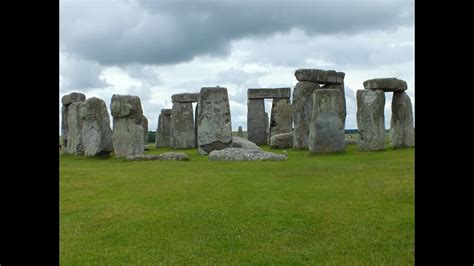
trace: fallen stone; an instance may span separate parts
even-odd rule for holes
[[[277,154],[272,152],[268,152],[259,150],[240,148],[224,148],[226,149],[212,151],[209,155],[209,159],[212,160],[237,161],[259,161],[257,160],[266,161],[274,161],[287,160],[288,156],[283,154]]]
[[[158,159],[161,160],[166,160],[183,161],[187,161],[189,160],[189,156],[187,154],[180,152],[166,152],[161,154],[160,154]]]
[[[126,160],[131,161],[151,160],[156,160],[160,159],[160,155],[128,155],[127,157],[126,155]]]
[[[270,148],[276,149],[291,148],[293,147],[293,139],[294,137],[292,133],[283,133],[281,134],[277,134],[271,137],[270,144]]]
[[[235,136],[233,137],[232,138],[232,147],[235,148],[245,148],[250,149],[261,150],[261,148],[254,143],[244,138]]]

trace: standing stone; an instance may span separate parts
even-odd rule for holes
[[[82,122],[82,139],[85,157],[92,156],[103,155],[111,153],[113,151],[112,140],[112,131],[110,127],[110,122],[109,115],[106,104],[103,100],[93,97],[81,104],[80,111],[80,115]]]
[[[312,95],[315,90],[319,88],[319,84],[314,82],[298,82],[295,86],[293,92],[293,99],[292,106],[294,126],[294,134],[293,145],[295,149],[308,149],[309,141],[309,135],[312,110]]]
[[[171,147],[175,149],[188,149],[196,147],[196,143],[194,123],[193,110],[192,102],[187,102],[183,103],[179,102],[175,102],[172,107],[171,122]]]
[[[340,91],[341,93],[338,98],[337,100],[338,102],[338,106],[340,106],[339,113],[344,124],[345,126],[346,114],[346,102],[345,95],[344,82],[343,82],[339,84],[328,84],[320,88],[323,89],[335,89]]]
[[[84,151],[83,147],[82,138],[82,122],[80,116],[80,107],[83,102],[73,102],[69,104],[67,111],[67,133],[66,137],[67,141],[67,145],[64,150],[65,153],[70,154],[78,155],[82,155]]]
[[[275,149],[285,149],[292,148],[293,146],[293,139],[294,137],[292,133],[280,133],[282,134],[277,134],[272,136],[270,140],[270,148]]]
[[[117,158],[124,157],[131,155],[143,155],[144,151],[144,118],[140,99],[138,96],[122,95],[113,94],[110,107],[113,118],[113,129],[112,140],[114,153]]]
[[[205,87],[201,89],[198,105],[199,103],[198,118],[198,150],[199,154],[207,154],[214,150],[218,150],[230,147],[232,146],[232,138],[231,117],[227,89],[223,87]]]
[[[413,147],[414,145],[414,134],[413,119],[412,106],[410,98],[404,91],[393,92],[392,104],[391,129],[390,128],[393,146],[396,148]]]
[[[268,112],[265,112],[265,130],[267,138],[266,137],[266,142],[265,144],[269,145],[270,143],[270,129],[269,124],[270,124],[269,120],[269,116]]]
[[[243,137],[243,133],[242,126],[239,126],[238,129],[237,136],[242,138]]]
[[[66,95],[63,96],[61,100],[62,104],[62,109],[61,113],[62,117],[61,122],[61,126],[62,146],[65,153],[68,142],[67,140],[68,130],[68,125],[67,121],[69,105],[74,102],[82,102],[86,99],[85,95],[81,93],[77,93],[73,92],[73,93]]]
[[[365,151],[380,150],[384,149],[385,134],[384,121],[384,112],[385,98],[384,91],[380,90],[357,90],[357,122],[359,134],[358,144],[360,151]]]
[[[273,99],[271,113],[270,130],[270,138],[276,134],[287,133],[292,133],[292,110],[291,106],[290,99]]]
[[[158,124],[155,137],[155,144],[156,148],[163,147],[170,147],[170,137],[171,115],[171,109],[162,109],[158,119]]]
[[[141,125],[142,125],[144,132],[144,145],[146,146],[148,143],[148,119],[144,116],[143,116]]]
[[[267,142],[266,122],[265,113],[264,98],[260,99],[248,99],[247,128],[248,135],[247,139],[257,144],[266,144]]]
[[[318,89],[313,94],[313,109],[310,126],[309,143],[309,152],[316,153],[340,152],[345,150],[345,136],[344,125],[340,115],[340,94],[341,94],[340,90],[328,89]]]

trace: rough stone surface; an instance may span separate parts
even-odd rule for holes
[[[182,152],[166,152],[161,154],[160,154],[158,159],[161,160],[166,160],[183,161],[187,161],[189,160],[189,156],[186,154]]]
[[[112,131],[110,127],[110,122],[109,115],[106,104],[103,100],[94,97],[88,99],[80,105],[80,116],[82,120],[82,139],[85,157],[109,154],[113,151],[112,138]]]
[[[73,102],[68,105],[67,116],[67,130],[66,141],[67,145],[64,148],[64,153],[78,155],[82,155],[84,150],[82,140],[82,121],[80,117],[80,107],[83,102]]]
[[[298,81],[302,81],[315,82],[323,84],[339,84],[343,82],[345,76],[345,72],[337,72],[333,70],[310,69],[299,69],[295,71],[295,76]]]
[[[313,94],[313,109],[310,126],[309,143],[309,149],[311,153],[319,153],[340,152],[345,150],[345,136],[344,125],[340,115],[340,96],[341,92],[339,90],[329,89],[318,89]]]
[[[82,93],[78,93],[74,92],[63,96],[62,99],[62,104],[66,106],[74,102],[83,102],[86,100],[86,96]]]
[[[171,115],[172,111],[172,109],[162,109],[161,112],[161,114],[167,115]]]
[[[198,116],[198,150],[199,154],[207,154],[214,150],[218,150],[231,147],[232,143],[231,115],[230,110],[227,89],[223,87],[203,87],[200,92]]]
[[[68,125],[67,121],[69,105],[73,102],[81,102],[85,101],[86,98],[84,94],[80,93],[74,93],[76,92],[70,94],[62,96],[62,103],[61,118],[62,116],[61,123],[61,146],[64,152],[67,153],[66,149],[67,145]]]
[[[397,91],[402,91],[407,90],[407,85],[406,81],[400,79],[394,78],[379,78],[377,79],[372,79],[364,81],[363,84],[365,89],[374,90],[381,90],[386,92]]]
[[[291,88],[287,87],[283,88],[249,88],[248,91],[248,99],[263,99],[267,98],[276,99],[289,99],[291,96]]]
[[[270,144],[270,148],[274,148],[279,149],[283,148],[285,149],[294,147],[293,146],[293,139],[294,137],[292,133],[284,133],[280,134],[277,134],[271,137]]]
[[[170,138],[171,116],[171,109],[163,109],[159,116],[158,121],[158,126],[156,131],[155,140],[155,145],[157,148],[164,147],[171,147],[170,142]],[[167,111],[163,112],[163,110],[170,110],[168,114]]]
[[[244,138],[240,137],[234,137],[236,136],[232,137],[232,147],[235,148],[243,148],[260,150],[262,149],[254,143]]]
[[[339,113],[343,122],[345,127],[346,113],[346,104],[345,93],[344,84],[343,82],[340,84],[328,84],[320,88],[323,89],[335,89],[340,91],[341,93],[337,99],[338,103],[336,105],[340,107],[339,109]]]
[[[392,142],[394,147],[397,148],[414,147],[414,136],[413,117],[412,106],[410,98],[404,91],[399,92],[394,92],[393,95],[391,109],[392,107],[391,126],[390,130]]]
[[[291,104],[289,99],[274,99],[272,103],[271,116],[270,127],[269,132],[270,130],[270,138],[276,134],[287,133],[292,133],[292,109]]]
[[[181,103],[188,103],[197,102],[199,98],[199,93],[181,93],[179,94],[175,94],[171,96],[172,100],[172,103],[178,102]]]
[[[113,118],[113,129],[112,140],[114,153],[117,158],[124,157],[131,155],[143,155],[144,151],[144,139],[145,131],[143,127],[145,118],[142,111],[141,102],[138,96],[122,95],[113,94],[110,107]]]
[[[267,144],[267,124],[266,126],[267,119],[265,115],[264,99],[248,99],[247,125],[247,136],[249,140],[257,144]]]
[[[239,126],[238,129],[237,136],[241,137],[242,139],[243,135],[243,131],[241,126]]]
[[[172,108],[171,122],[170,133],[171,143],[171,147],[175,149],[188,149],[196,147],[195,136],[194,120],[193,115],[193,107],[191,102],[187,103],[182,103],[174,102]]]
[[[293,117],[294,125],[294,137],[293,144],[295,149],[308,149],[309,145],[309,133],[312,110],[312,95],[315,90],[319,88],[319,84],[314,82],[298,82],[295,86],[293,91],[292,106]]]
[[[345,144],[348,145],[353,145],[358,143],[358,140],[356,139],[347,139],[346,137],[345,142]]]
[[[385,98],[384,91],[380,90],[357,90],[357,123],[359,134],[358,144],[359,150],[364,151],[380,150],[384,149],[385,134],[384,121],[384,114]]]
[[[127,159],[125,160],[133,161],[150,160],[156,160],[160,159],[160,155],[129,155],[125,157]]]
[[[143,115],[141,122],[142,128],[143,126],[144,134],[144,141],[145,147],[148,143],[148,119],[144,116]]]
[[[212,160],[238,161],[255,161],[259,160],[264,161],[274,161],[287,160],[288,156],[283,154],[278,154],[259,150],[240,148],[224,148],[226,149],[212,151],[209,155],[209,159]]]

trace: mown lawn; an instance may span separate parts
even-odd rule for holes
[[[310,264],[354,265],[381,264],[400,265],[414,264],[414,149],[388,150],[380,152],[358,152],[356,145],[349,145],[344,154],[309,156],[307,151],[288,150],[289,161],[265,162],[233,162],[209,161],[207,157],[198,155],[195,149],[184,151],[190,155],[190,161],[138,161],[130,162],[120,159],[93,159],[64,155],[60,156],[60,261],[62,265],[175,264]],[[161,153],[170,149],[153,149],[145,153]]]

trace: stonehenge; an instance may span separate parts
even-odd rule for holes
[[[107,155],[113,151],[112,138],[112,131],[110,127],[110,122],[109,115],[106,104],[103,100],[95,97],[88,99],[80,105],[80,116],[82,123],[82,130],[81,134],[84,152],[85,157],[103,155]]]
[[[198,154],[207,155],[212,151],[232,147],[232,138],[231,117],[227,89],[223,87],[202,87],[199,96],[199,106],[197,116],[197,133]]]
[[[359,130],[359,139],[358,144],[360,150],[365,151],[383,150],[385,147],[385,120],[384,116],[385,96],[385,92],[393,92],[392,102],[391,104],[392,114],[390,126],[390,131],[393,147],[396,148],[414,147],[414,138],[413,115],[411,101],[409,97],[405,92],[407,85],[406,81],[395,78],[378,78],[363,81],[364,90],[357,90],[357,123]]]
[[[155,145],[157,148],[160,147],[171,147],[170,141],[170,137],[171,115],[171,109],[162,109],[160,114],[158,118],[158,124],[155,137]]]
[[[291,90],[288,86],[284,88],[249,88],[247,97],[248,99],[247,127],[248,137],[249,140],[257,144],[268,144],[272,135],[283,133],[291,133],[293,120],[292,115],[290,98],[291,94]],[[264,99],[273,99],[271,113],[270,122],[268,122],[268,114],[266,114],[264,106]]]
[[[344,81],[345,73],[332,70],[308,69],[297,69],[294,74],[298,81],[294,88],[290,102],[291,91],[290,87],[274,88],[248,88],[247,93],[247,132],[248,138],[244,138],[243,127],[239,126],[236,136],[232,136],[231,115],[227,87],[202,87],[199,93],[179,93],[171,96],[172,109],[162,109],[158,117],[155,144],[156,148],[169,147],[176,149],[185,149],[196,148],[200,155],[212,155],[211,160],[259,160],[264,153],[255,153],[248,150],[262,150],[258,145],[268,145],[274,149],[286,149],[290,148],[307,150],[311,153],[328,153],[344,151],[347,144],[357,144],[360,151],[385,150],[385,92],[393,93],[391,108],[390,134],[393,148],[401,148],[414,147],[414,125],[411,98],[406,94],[407,82],[396,78],[379,78],[363,81],[364,89],[357,90],[356,97],[357,109],[356,116],[359,138],[355,139],[345,139],[346,104],[344,90]],[[61,123],[61,148],[64,153],[89,157],[109,154],[113,152],[117,158],[125,158],[129,160],[160,159],[161,157],[144,155],[148,138],[148,119],[144,116],[140,98],[137,96],[113,94],[110,104],[110,113],[113,119],[112,129],[106,103],[102,100],[94,97],[87,99],[84,94],[75,92],[62,96]],[[265,112],[265,99],[272,99],[272,107],[270,113]],[[165,160],[184,157],[170,153]],[[194,110],[192,103],[197,103]]]
[[[140,99],[138,96],[122,95],[115,94],[112,96],[110,108],[113,119],[113,131],[112,138],[114,154],[117,158],[124,157],[131,155],[144,155],[144,125],[145,123]]]
[[[315,123],[313,115],[315,112],[314,107],[316,109],[314,95],[318,90],[332,90],[341,92],[333,94],[337,97],[333,99],[335,107],[342,123],[342,128],[345,129],[346,111],[346,105],[344,85],[344,81],[345,73],[332,70],[310,69],[297,69],[294,74],[298,82],[295,86],[293,93],[293,107],[294,129],[294,149],[310,149],[311,152],[321,152],[334,149],[339,150],[334,147],[330,148],[329,147],[322,149],[322,147],[317,145],[320,148],[313,147],[312,151],[309,143],[313,141],[313,146],[317,143],[323,144],[320,141],[327,143],[332,142],[328,139],[322,140],[310,140],[311,129],[315,131],[318,126]],[[313,133],[312,137],[330,137],[326,134],[323,134],[320,130],[319,134]],[[329,120],[318,120],[318,123],[329,123]],[[319,119],[327,116],[324,113]],[[310,127],[311,123],[313,123],[313,127]],[[323,96],[323,94],[318,95]]]

